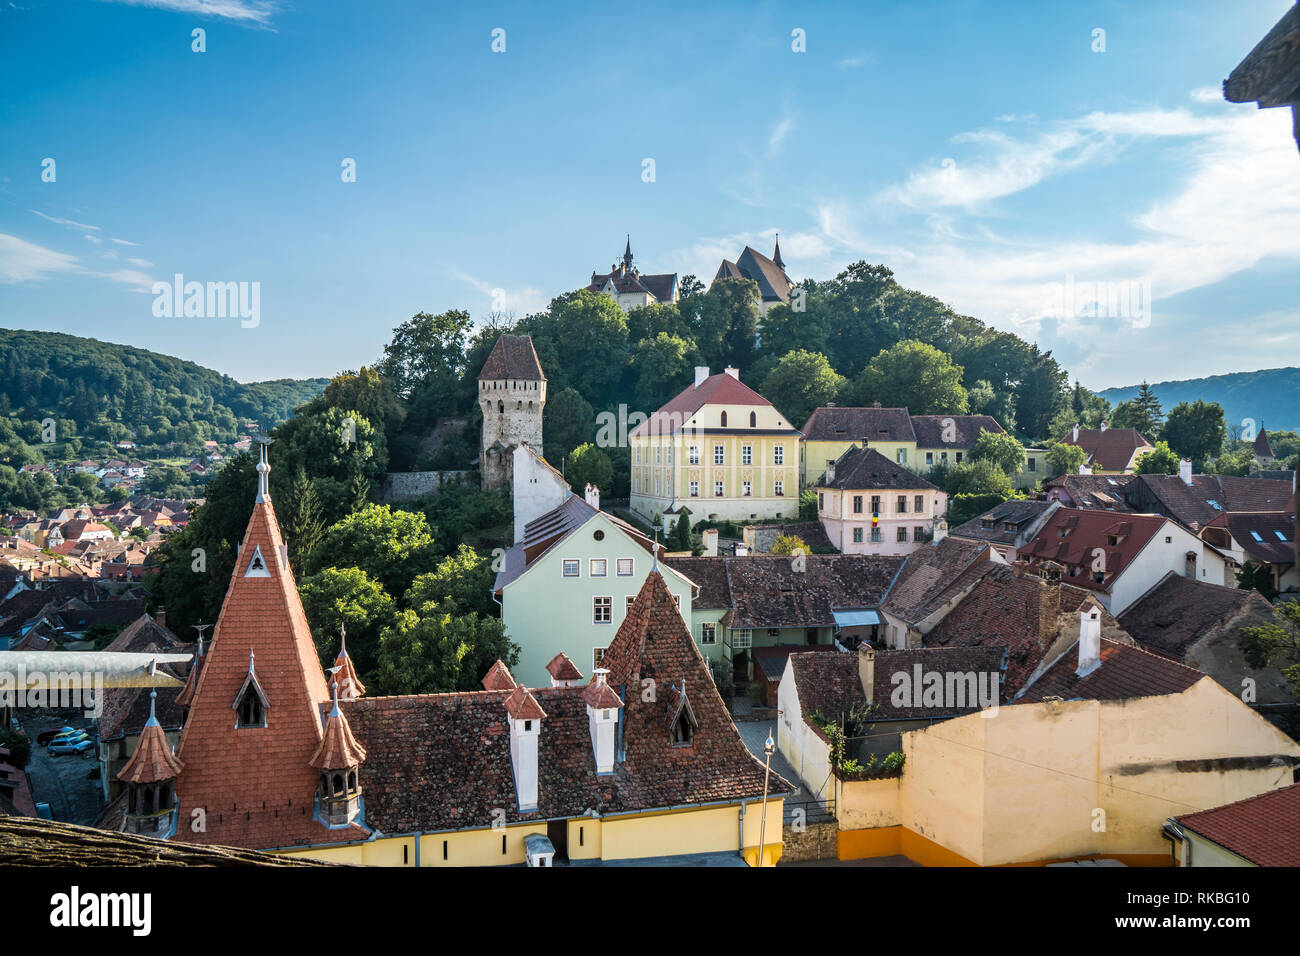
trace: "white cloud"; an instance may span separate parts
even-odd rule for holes
[[[154,267],[154,263],[148,260],[137,258],[128,258],[128,262],[140,268],[150,268]]]
[[[73,220],[51,216],[37,210],[29,210],[44,219],[53,223],[80,230],[91,230],[96,231],[101,230],[99,226],[91,225],[77,222]]]
[[[769,156],[775,156],[779,151],[784,141],[794,127],[794,118],[787,114],[775,124],[769,136],[767,150]]]
[[[106,0],[124,5],[149,7],[170,12],[226,19],[250,25],[269,27],[272,16],[277,12],[278,3],[268,0]]]
[[[97,245],[102,244],[103,241],[101,237],[94,236],[89,234],[85,234],[83,238]]]
[[[471,286],[484,295],[487,300],[483,312],[495,311],[514,312],[519,319],[528,314],[542,310],[547,306],[550,300],[541,290],[531,287],[516,289],[507,289],[464,272],[453,266],[448,269],[448,275]]]
[[[110,273],[92,273],[95,275],[128,286],[130,291],[140,293],[152,293],[152,287],[156,279],[142,272],[134,270],[118,270]]]
[[[870,54],[860,54],[852,56],[846,57],[839,59],[836,64],[837,68],[844,70],[861,68],[868,64],[871,60]]]
[[[1191,91],[1190,96],[1194,101],[1202,103],[1217,103],[1224,104],[1225,102],[1222,89],[1215,86],[1207,86],[1197,88]]]
[[[128,246],[136,246],[139,244],[137,243],[118,238],[112,238],[111,241],[116,244]]]
[[[0,233],[0,283],[8,284],[30,281],[38,281],[50,275],[76,270],[78,266],[75,257],[48,249],[7,234]]]

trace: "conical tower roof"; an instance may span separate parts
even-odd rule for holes
[[[175,778],[182,770],[184,765],[173,752],[155,713],[156,691],[151,691],[150,716],[143,729],[135,751],[129,761],[117,774],[118,779],[125,783],[144,784]]]

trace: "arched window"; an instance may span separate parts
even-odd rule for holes
[[[238,710],[240,727],[261,726],[265,723],[262,702],[258,696],[250,687],[240,704]]]
[[[720,413],[720,427],[727,427],[727,414],[725,410]]]
[[[756,412],[751,411],[749,417],[749,423],[751,428],[757,427],[757,421]]]

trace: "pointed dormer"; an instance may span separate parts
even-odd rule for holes
[[[315,817],[322,824],[332,829],[347,827],[359,816],[362,806],[362,792],[359,782],[359,768],[366,756],[365,748],[358,743],[339,707],[339,684],[335,682],[332,686],[334,694],[333,705],[327,718],[321,743],[309,763],[319,771]]]
[[[574,662],[564,653],[560,651],[548,664],[546,668],[551,678],[551,687],[571,687],[582,681],[583,675]]]
[[[546,717],[546,713],[526,687],[518,685],[505,701],[510,735],[511,761],[517,801],[517,809],[521,812],[535,811],[538,807],[539,791],[539,739],[542,720]]]
[[[263,848],[319,844],[353,837],[328,830],[313,818],[312,809],[320,775],[310,762],[321,744],[325,722],[322,708],[332,697],[300,599],[269,492],[268,442],[260,442],[257,494],[240,550],[194,693],[177,753],[185,767],[176,779],[182,839],[193,842]],[[248,574],[254,556],[260,556],[265,573]]]
[[[116,776],[126,785],[128,802],[121,830],[125,832],[166,839],[177,833],[178,803],[173,782],[185,766],[174,753],[156,716],[156,691],[150,691],[150,715],[143,729],[132,757]]]
[[[345,700],[353,700],[364,696],[366,690],[357,673],[354,665],[346,650],[346,627],[340,624],[340,650],[330,671],[330,682],[333,689],[337,689],[337,696]]]

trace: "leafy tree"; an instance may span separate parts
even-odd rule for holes
[[[774,555],[788,556],[798,554],[808,555],[812,551],[801,538],[796,535],[787,535],[783,534],[776,537],[771,552]]]
[[[616,396],[616,388],[628,359],[629,350],[627,317],[611,297],[584,289],[559,296],[552,300],[547,312],[530,316],[518,323],[515,330],[518,334],[531,334],[553,389],[572,387],[596,407],[607,407]]]
[[[426,605],[419,613],[410,609],[399,612],[394,623],[382,631],[374,682],[376,694],[397,695],[477,690],[482,677],[497,658],[509,667],[518,663],[519,647],[507,638],[501,621],[472,613],[460,614],[435,603]]]
[[[610,489],[612,481],[613,469],[609,456],[602,450],[589,443],[576,447],[565,464],[566,477],[575,493],[583,494],[586,484],[590,483],[600,489]]]
[[[388,594],[405,594],[422,567],[428,566],[437,550],[425,514],[392,508],[387,505],[371,504],[329,527],[319,545],[308,555],[305,567],[307,574],[315,574],[328,567],[358,567],[380,583]]]
[[[689,382],[692,368],[701,359],[692,340],[660,330],[654,337],[640,340],[632,351],[632,368],[636,370],[636,382],[635,391],[636,409],[648,415],[655,411],[684,387],[684,383]]]
[[[406,409],[389,380],[383,378],[378,371],[363,366],[359,372],[344,372],[332,378],[322,394],[299,409],[298,415],[317,414],[329,408],[359,412],[366,420],[387,433],[399,429],[405,417]]]
[[[1296,702],[1300,704],[1300,602],[1286,601],[1275,607],[1282,623],[1242,628],[1239,645],[1249,666],[1255,668],[1278,667],[1290,685]]]
[[[364,503],[369,494],[370,482],[383,472],[387,463],[386,437],[358,412],[330,407],[321,412],[296,417],[275,430],[271,479],[273,496],[292,497],[292,483],[298,471],[302,469],[312,481],[324,521],[328,524],[337,521]]]
[[[485,617],[494,616],[497,608],[492,596],[492,588],[495,578],[490,559],[462,542],[454,553],[442,559],[433,571],[418,575],[404,599],[405,607],[421,611],[426,605],[438,604],[455,613],[473,612]]]
[[[1087,458],[1087,454],[1082,447],[1059,442],[1052,442],[1047,447],[1045,457],[1050,467],[1053,476],[1064,474],[1076,474]]]
[[[465,542],[496,529],[495,537],[503,537],[511,520],[511,500],[506,490],[494,491],[481,491],[476,482],[462,482],[443,486],[439,493],[431,498],[424,511],[438,543],[437,553],[441,556],[451,553],[457,542]]]
[[[851,264],[829,283],[824,297],[825,323],[829,331],[827,342],[828,355],[834,367],[847,377],[855,377],[867,366],[868,360],[898,343],[902,337],[888,322],[884,302],[885,296],[896,288],[891,270],[882,265],[871,265],[860,261]],[[823,297],[818,297],[819,308]]]
[[[1246,561],[1236,574],[1238,588],[1246,590],[1256,590],[1271,603],[1278,595],[1271,566],[1267,564],[1260,564],[1250,561]]]
[[[978,380],[969,390],[968,396],[971,414],[982,414],[991,416],[1009,433],[1014,431],[1016,423],[1014,397],[1010,392],[997,392],[987,380]]]
[[[951,497],[960,494],[996,494],[1008,498],[1013,494],[1012,487],[1007,473],[997,464],[989,460],[973,460],[952,465],[948,472],[945,489]]]
[[[869,405],[876,400],[886,407],[907,407],[914,414],[960,414],[968,411],[968,395],[961,383],[962,371],[948,356],[932,346],[916,341],[903,341],[877,355],[849,386],[846,401],[855,405]]]
[[[1136,462],[1136,474],[1166,474],[1171,475],[1179,473],[1180,465],[1180,458],[1165,441],[1159,441],[1153,450],[1139,457]]]
[[[390,382],[398,395],[408,399],[427,396],[433,402],[446,407],[454,407],[460,379],[465,370],[464,364],[467,340],[473,324],[469,313],[462,310],[451,310],[435,315],[421,312],[397,327],[376,370]]]
[[[1197,400],[1191,403],[1183,402],[1170,409],[1161,437],[1180,457],[1189,458],[1198,466],[1217,455],[1222,448],[1226,439],[1226,421],[1223,409],[1219,404]]]
[[[804,423],[815,409],[835,400],[847,381],[833,369],[824,354],[795,350],[785,354],[762,382],[761,393],[793,423]]]
[[[744,369],[751,367],[756,356],[755,340],[757,336],[759,293],[757,283],[748,279],[726,278],[715,281],[705,293],[679,300],[679,309],[688,322],[692,335],[705,364],[715,368],[730,365]]]
[[[1118,403],[1111,417],[1111,427],[1124,428],[1134,428],[1145,437],[1152,438],[1159,435],[1164,417],[1160,402],[1147,382],[1143,381],[1139,387],[1139,393],[1133,399]]]
[[[1025,458],[1025,450],[1023,445],[1011,435],[987,430],[983,430],[970,451],[969,456],[972,461],[988,461],[999,467],[1009,478],[1014,478],[1024,466]]]
[[[818,519],[818,501],[816,489],[807,488],[800,494],[798,516],[800,521],[812,521]]]
[[[558,462],[563,460],[573,449],[592,440],[595,432],[595,414],[591,405],[573,388],[567,388],[548,398],[543,414],[543,438],[546,456]]]
[[[1242,477],[1248,476],[1252,467],[1255,463],[1255,456],[1251,447],[1248,445],[1224,452],[1211,462],[1207,462],[1204,466],[1204,470],[1209,473]]]
[[[328,567],[303,579],[300,586],[300,596],[318,651],[325,666],[332,666],[339,649],[340,627],[346,627],[348,650],[364,682],[376,665],[380,632],[392,623],[394,614],[394,601],[380,583],[358,567]]]

